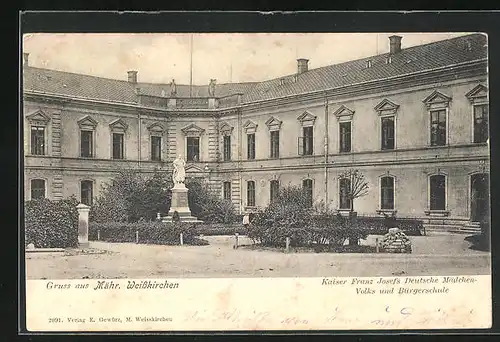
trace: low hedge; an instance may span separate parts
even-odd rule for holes
[[[69,248],[78,246],[78,213],[76,208],[78,201],[74,198],[70,198],[64,200],[56,201],[52,201],[48,199],[38,199],[25,202],[25,245],[32,244],[37,248]]]
[[[244,228],[242,224],[198,224],[196,227],[196,231],[198,235],[210,236],[233,235],[237,233],[244,236],[247,232],[245,228]]]
[[[269,246],[281,247],[285,245],[286,238],[290,237],[290,246],[295,247],[317,244],[343,245],[347,239],[352,240],[364,239],[369,235],[385,235],[388,231],[387,221],[383,218],[377,217],[358,217],[351,223],[347,217],[336,215],[316,215],[312,217],[309,225],[302,227],[295,227],[287,226],[275,221],[271,218],[257,218],[254,224],[250,225],[245,234],[250,238],[264,245]],[[423,222],[415,219],[397,219],[397,225],[406,235],[413,236],[421,235],[423,228]]]
[[[89,225],[89,240],[96,241],[99,233],[99,240],[109,242],[136,242],[136,231],[138,234],[138,243],[145,244],[180,245],[180,234],[183,233],[183,243],[190,245],[206,245],[209,243],[198,238],[195,225],[191,223],[174,223],[168,224],[157,221],[145,221],[147,222],[125,223],[120,222],[100,223],[91,222]]]

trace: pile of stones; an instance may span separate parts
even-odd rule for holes
[[[391,228],[387,234],[382,238],[381,245],[382,251],[392,253],[411,253],[412,249],[411,242],[409,238],[398,228]]]

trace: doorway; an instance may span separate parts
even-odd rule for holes
[[[484,219],[488,217],[489,213],[489,179],[488,174],[485,173],[475,174],[471,176],[471,222],[480,222]]]

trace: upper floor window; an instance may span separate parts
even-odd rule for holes
[[[93,131],[83,130],[80,132],[81,136],[81,157],[92,158],[93,156]]]
[[[147,127],[150,134],[150,145],[151,161],[162,161],[162,139],[163,133],[165,129],[163,125],[159,122],[155,122]]]
[[[442,146],[446,145],[446,139],[447,135],[446,128],[446,118],[447,116],[445,108],[441,110],[434,110],[430,112],[431,128],[430,132],[431,138],[431,146]]]
[[[333,113],[337,118],[339,122],[339,153],[347,152],[351,152],[351,145],[352,137],[351,133],[352,127],[352,121],[354,114],[354,110],[351,109],[344,105],[343,105]]]
[[[86,205],[91,206],[93,202],[93,181],[88,180],[84,180],[80,182],[81,188],[81,203],[85,204]]]
[[[151,138],[151,160],[154,161],[161,161],[161,155],[162,137],[160,136],[156,136],[152,135]]]
[[[47,153],[46,146],[46,142],[47,136],[46,131],[48,124],[51,118],[41,110],[38,110],[31,114],[26,117],[30,124],[30,154],[35,155],[44,155]]]
[[[44,155],[45,153],[45,127],[37,126],[31,126],[31,154],[34,155]]]
[[[278,180],[271,180],[270,183],[270,201],[273,202],[277,197],[279,192],[280,184]]]
[[[253,207],[254,205],[255,207],[255,181],[247,181],[247,206]]]
[[[46,187],[45,180],[41,179],[32,179],[30,183],[31,187],[31,200],[36,199],[45,198],[46,194]]]
[[[112,155],[113,159],[124,159],[124,134],[120,133],[113,133],[112,136]]]
[[[201,136],[204,132],[204,129],[201,128],[194,124],[191,124],[181,130],[185,134],[186,138],[186,146],[187,152],[186,150],[187,161],[196,162],[201,161],[200,150],[200,140]]]
[[[430,210],[446,210],[446,175],[434,175],[429,178],[429,187],[430,192],[429,201],[430,201],[429,206]]]
[[[200,138],[198,137],[187,137],[187,161],[199,161],[200,143]]]
[[[313,155],[313,128],[314,127],[311,126],[307,127],[303,127],[303,136],[299,138],[299,154],[302,155]]]
[[[305,179],[302,181],[302,185],[304,192],[305,190],[307,204],[306,202],[306,204],[308,207],[312,207],[313,203],[313,181],[310,179]]]
[[[229,181],[227,181],[223,183],[223,196],[225,200],[231,200],[231,182]]]
[[[279,150],[280,138],[279,131],[271,131],[270,134],[270,157],[273,158],[279,158]]]
[[[339,208],[342,209],[351,209],[351,203],[350,194],[351,184],[350,179],[346,178],[341,178],[339,181]]]
[[[251,160],[255,159],[255,133],[250,133],[252,134],[247,134],[247,159]]]
[[[393,150],[395,146],[395,132],[394,117],[382,117],[381,120],[382,131],[381,133],[382,139],[381,144],[382,150]]]
[[[340,152],[351,152],[351,122],[349,121],[347,122],[341,122],[339,123],[340,135]]]
[[[427,98],[423,100],[429,111],[430,119],[429,117],[430,125],[430,146],[445,146],[447,143],[447,130],[448,110],[449,104],[452,98],[436,90],[430,94]]]
[[[382,209],[393,210],[394,208],[394,178],[390,176],[385,176],[381,178],[380,187],[380,208]]]
[[[489,134],[488,131],[488,115],[489,109],[488,104],[479,104],[473,106],[474,110],[474,123],[473,121],[474,129],[474,135],[473,139],[474,143],[483,143],[487,142]]]
[[[270,158],[279,158],[280,150],[280,130],[282,123],[283,122],[273,117],[271,117],[266,121],[266,125],[268,126],[270,133]]]
[[[80,156],[86,158],[94,158],[94,134],[97,124],[97,122],[88,115],[78,121],[80,128]]]
[[[225,161],[227,161],[231,160],[231,136],[229,135],[225,135],[223,138],[223,157]]]

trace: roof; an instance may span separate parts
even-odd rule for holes
[[[487,37],[482,34],[473,34],[404,49],[391,56],[391,63],[386,63],[388,53],[314,69],[300,74],[293,74],[266,81],[258,82],[217,84],[215,94],[218,98],[239,93],[243,94],[243,103],[265,100],[310,92],[325,90],[338,87],[424,71],[487,58]],[[133,84],[127,81],[32,67],[24,67],[24,89],[33,91],[98,100],[129,103],[138,103],[136,88],[140,88],[140,93],[146,95],[170,97],[170,84],[141,83]],[[192,85],[192,97],[208,97],[208,86]],[[189,86],[179,84],[176,89],[178,97],[189,97]],[[367,60],[371,60],[371,67],[366,68]]]

